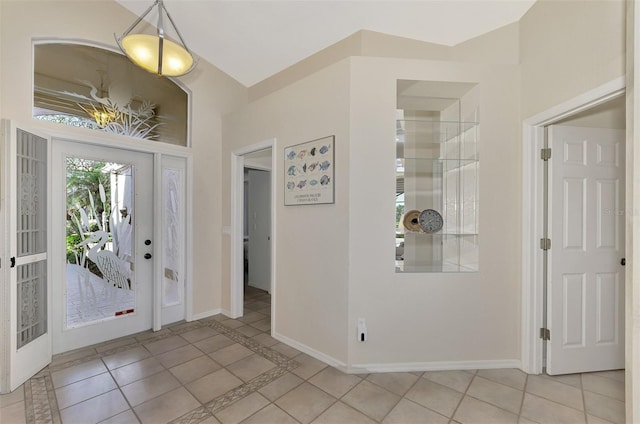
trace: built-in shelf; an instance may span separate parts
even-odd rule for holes
[[[479,158],[477,147],[478,122],[443,121],[405,118],[396,121],[396,216],[397,220],[396,241],[396,272],[474,272],[478,270],[478,184]],[[404,228],[403,222],[404,214],[409,211],[423,211],[427,209],[434,209],[442,217],[442,227],[432,232],[414,224],[411,229]]]

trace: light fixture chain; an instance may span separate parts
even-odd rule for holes
[[[162,0],[157,0],[159,5],[158,10],[158,22],[157,29],[159,49],[158,52],[158,75],[162,76],[163,59],[164,35],[164,31],[162,17],[162,10],[166,10]]]
[[[186,50],[190,53],[192,53],[191,52],[181,35],[170,14],[164,5],[162,1],[163,0],[157,0],[160,1],[160,6],[165,12],[167,16],[180,41]]]
[[[127,35],[144,19],[159,2],[161,0],[155,0],[155,2],[141,15],[137,18],[134,22],[122,35],[119,39],[123,38]]]

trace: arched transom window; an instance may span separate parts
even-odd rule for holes
[[[187,146],[188,94],[171,79],[160,78],[137,67],[124,56],[111,50],[80,44],[43,42],[34,44],[34,68],[33,117],[69,125],[86,127],[102,131],[166,143]]]

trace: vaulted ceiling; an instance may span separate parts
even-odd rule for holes
[[[211,63],[246,86],[251,86],[360,30],[368,30],[433,43],[452,46],[516,21],[531,7],[535,0],[355,0],[351,1],[331,0],[164,0],[165,5],[190,49],[198,56]],[[154,0],[116,0],[139,16]],[[154,23],[158,14],[149,17]]]

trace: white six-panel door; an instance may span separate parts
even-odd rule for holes
[[[548,286],[548,325],[551,332],[547,358],[547,373],[560,374],[624,368],[624,267],[621,262],[624,257],[624,221],[625,206],[624,131],[620,130],[551,126],[549,130],[549,145],[552,149],[549,180],[549,223],[551,243]]]

